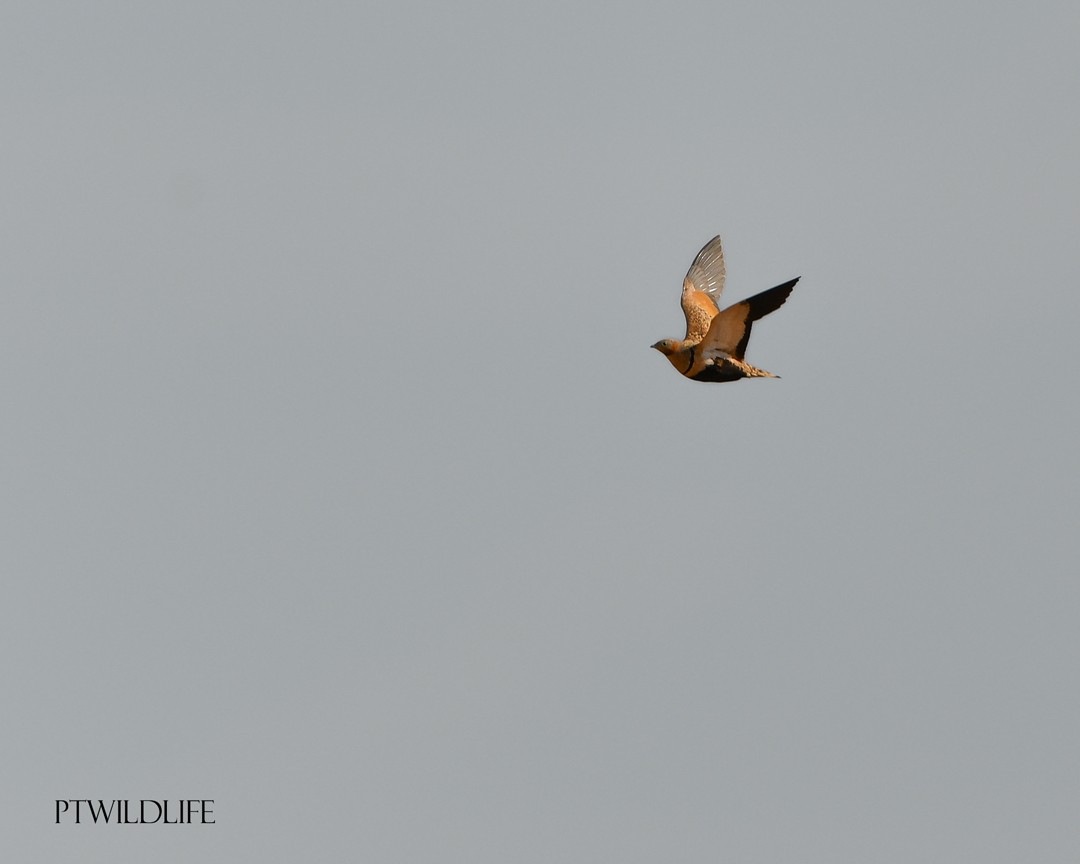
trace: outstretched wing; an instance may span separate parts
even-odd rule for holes
[[[714,317],[702,342],[702,357],[724,354],[742,361],[748,344],[752,323],[779,308],[788,299],[799,277],[746,299],[724,310]]]
[[[713,319],[719,312],[718,302],[724,286],[726,272],[720,236],[716,236],[701,249],[690,268],[684,280],[681,303],[687,322],[686,340],[698,342],[705,336]]]
[[[701,249],[690,268],[684,280],[684,287],[690,287],[697,291],[706,293],[716,304],[723,290],[726,272],[720,235],[716,236]]]

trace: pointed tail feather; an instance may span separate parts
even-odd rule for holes
[[[744,377],[751,378],[762,377],[779,378],[780,376],[754,366],[740,359],[729,357],[727,361],[739,369],[743,373]]]

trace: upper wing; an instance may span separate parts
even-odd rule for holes
[[[697,255],[684,280],[681,304],[687,321],[687,340],[698,342],[705,336],[712,320],[719,312],[718,301],[724,286],[726,272],[720,236],[716,236],[705,245]]]
[[[729,355],[739,360],[743,358],[749,339],[752,323],[779,308],[786,301],[798,279],[797,278],[746,299],[724,310],[713,319],[702,342],[702,357],[710,353]]]

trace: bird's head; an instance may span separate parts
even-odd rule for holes
[[[677,350],[677,344],[675,340],[671,339],[662,339],[650,347],[662,352],[665,356],[669,356]]]

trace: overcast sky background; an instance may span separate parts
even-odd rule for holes
[[[1080,323],[1080,10],[1066,2],[753,3],[7,3],[0,15],[0,90],[7,111],[0,168],[3,515],[1,830],[7,860],[60,862],[323,861],[422,862],[1073,862],[1080,856],[1080,514],[1076,330]],[[680,282],[699,246],[719,232],[726,243],[729,303],[800,275],[789,303],[755,328],[747,358],[783,378],[708,386],[683,380],[649,344],[681,335]],[[215,826],[53,825],[55,798],[215,798]]]

